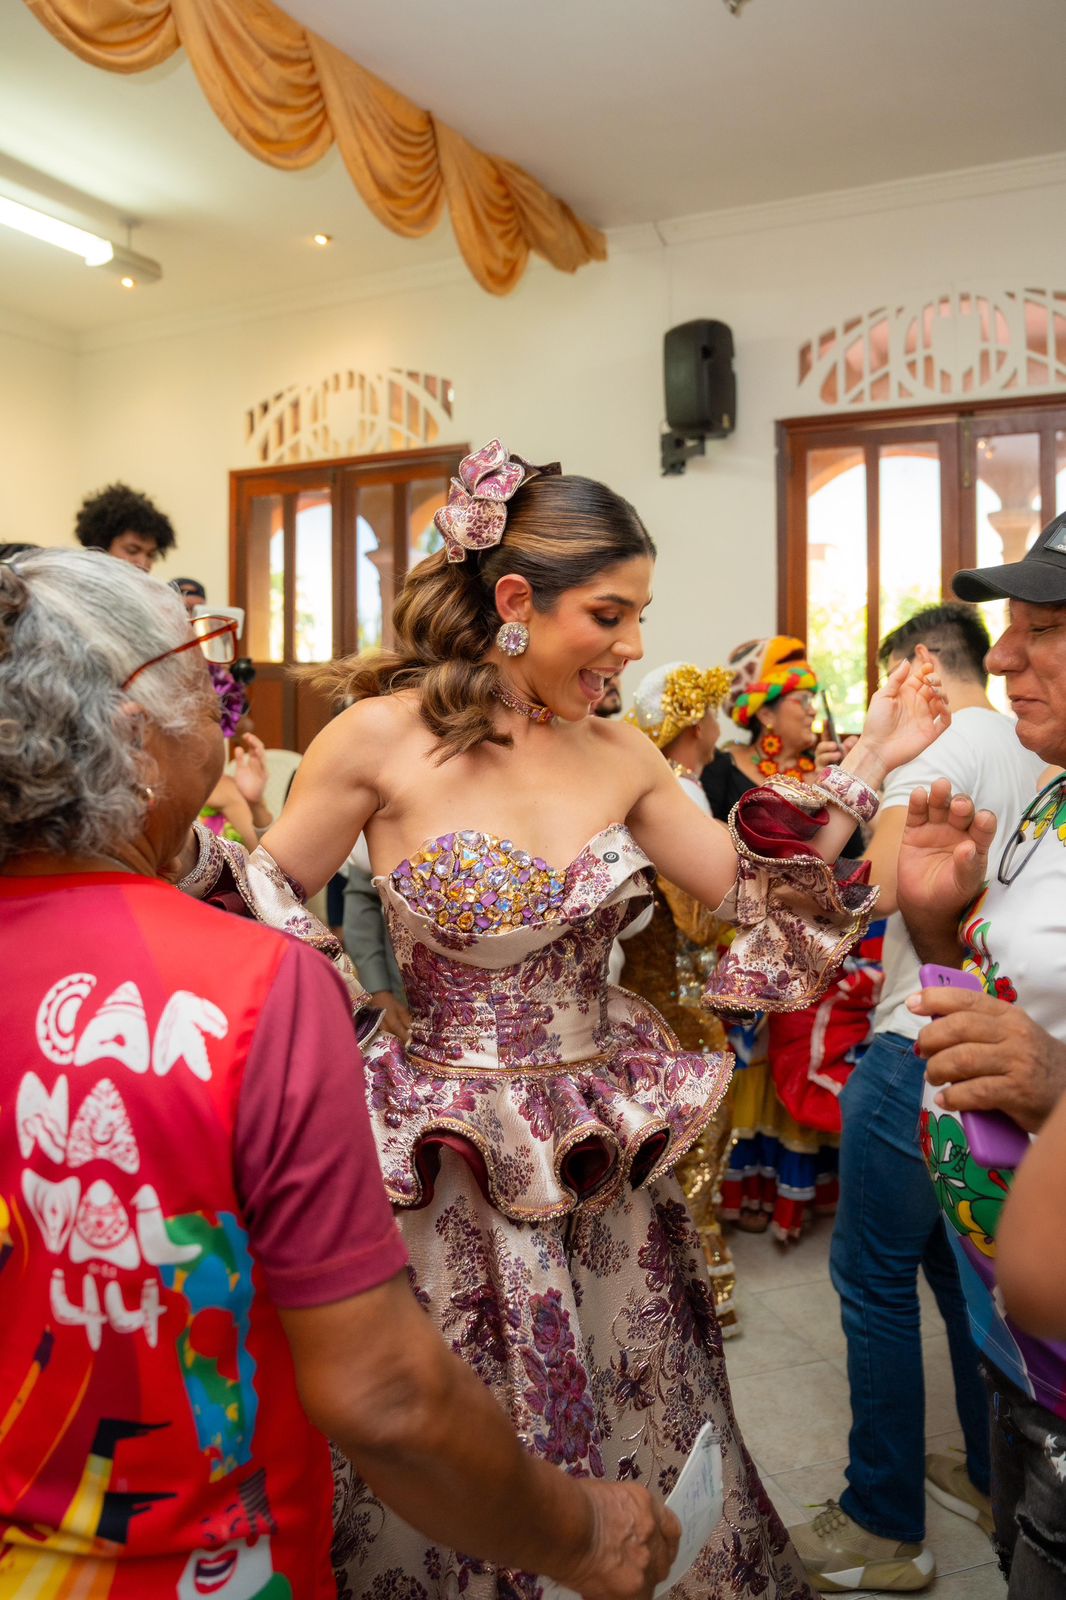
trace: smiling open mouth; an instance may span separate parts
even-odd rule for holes
[[[238,1561],[238,1552],[233,1550],[216,1554],[202,1556],[197,1559],[194,1570],[194,1584],[197,1594],[206,1595],[214,1595],[229,1582]]]
[[[586,669],[582,669],[579,675],[582,687],[587,697],[591,700],[598,700],[604,695],[606,680],[614,674]]]

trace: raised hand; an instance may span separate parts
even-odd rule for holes
[[[642,1486],[630,1482],[606,1483],[585,1479],[573,1480],[588,1494],[593,1514],[592,1535],[585,1555],[565,1577],[566,1585],[587,1600],[650,1600],[656,1585],[667,1576],[676,1555],[681,1530],[678,1518]]]
[[[906,914],[932,914],[938,922],[957,919],[981,889],[988,876],[988,856],[996,831],[996,816],[987,810],[977,811],[970,797],[953,793],[947,779],[937,779],[927,791],[920,787],[911,794],[897,865],[897,897]]]
[[[242,743],[234,747],[234,763],[232,775],[239,791],[252,808],[262,801],[268,779],[267,765],[265,759],[265,747],[258,737],[251,733],[244,735]]]
[[[950,725],[951,713],[931,661],[913,664],[904,660],[892,673],[870,701],[860,744],[865,754],[876,756],[886,773],[918,756]]]

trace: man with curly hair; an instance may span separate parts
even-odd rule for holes
[[[76,518],[75,536],[83,547],[99,549],[148,573],[157,559],[176,546],[176,538],[170,519],[145,495],[121,483],[114,483],[83,501]]]

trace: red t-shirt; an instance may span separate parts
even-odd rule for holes
[[[121,873],[0,881],[0,970],[5,972],[0,1097],[0,1576],[65,1593],[84,1583],[112,1600],[215,1595],[221,1600],[316,1600],[335,1593],[329,1562],[331,1480],[326,1443],[303,1416],[277,1307],[311,1307],[365,1292],[401,1271],[407,1257],[386,1199],[366,1110],[361,1066],[344,987],[322,956],[271,931],[190,901],[166,884]]]

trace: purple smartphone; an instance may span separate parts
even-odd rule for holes
[[[1013,1119],[1003,1112],[971,1112],[959,1114],[974,1159],[987,1170],[1012,1169],[1017,1167],[1029,1148],[1029,1136]],[[983,985],[974,973],[928,963],[919,969],[919,979],[923,988],[946,986],[983,992]]]

